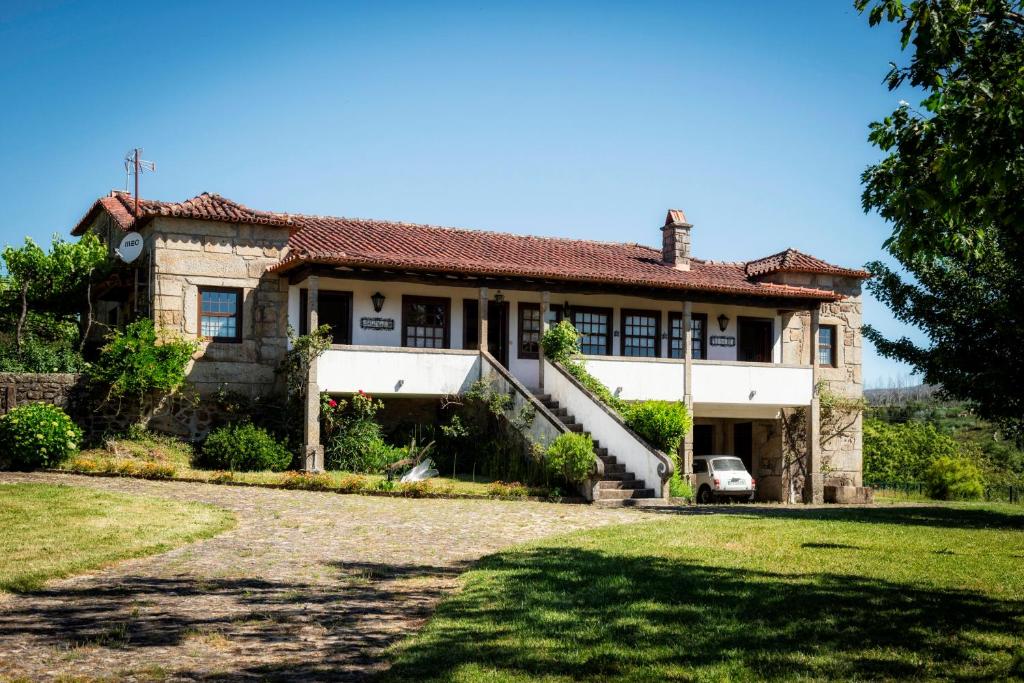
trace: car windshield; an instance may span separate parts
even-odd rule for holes
[[[739,458],[730,457],[728,458],[717,458],[712,461],[713,469],[717,472],[729,472],[731,471],[742,472],[746,471],[744,464]]]

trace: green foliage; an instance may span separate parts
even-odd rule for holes
[[[974,464],[963,458],[944,456],[933,461],[925,472],[924,480],[928,488],[929,496],[939,500],[975,500],[981,498],[984,493],[980,472]]]
[[[543,336],[541,343],[545,356],[551,363],[566,363],[580,355],[579,336],[577,331],[570,321],[562,320],[557,324],[550,327]]]
[[[676,454],[682,440],[692,425],[692,419],[684,403],[663,401],[645,401],[629,407],[625,422],[628,426],[651,445],[667,454]]]
[[[868,12],[870,23],[893,22],[901,27],[902,47],[911,53],[908,66],[893,65],[887,78],[890,91],[908,84],[925,96],[916,109],[905,102],[881,122],[872,123],[869,140],[887,156],[864,172],[862,204],[892,223],[892,233],[884,245],[901,267],[892,267],[879,261],[867,265],[875,276],[868,284],[869,290],[893,311],[896,319],[922,329],[929,342],[925,346],[906,338],[889,338],[869,325],[863,332],[882,355],[908,363],[930,384],[940,386],[950,395],[975,404],[980,415],[998,423],[1020,443],[1024,443],[1024,366],[1019,361],[1020,338],[1024,337],[1024,287],[1024,146],[1024,19],[1020,0],[856,0],[857,9]]]
[[[184,383],[186,366],[197,348],[196,342],[166,335],[159,339],[152,319],[143,318],[111,333],[97,360],[88,369],[88,377],[92,382],[105,388],[108,399],[134,399],[140,403],[148,396],[173,392]]]
[[[678,465],[676,469],[669,481],[670,496],[674,498],[681,498],[690,500],[694,500],[694,494],[693,489],[689,481],[683,478],[679,473]]]
[[[392,447],[384,441],[380,425],[376,420],[376,415],[384,404],[361,391],[352,397],[351,401],[337,400],[325,395],[321,396],[321,423],[325,446],[325,465],[328,469],[367,473],[383,473],[390,464],[407,457],[408,449]]]
[[[292,456],[289,450],[265,430],[248,423],[224,426],[213,431],[207,438],[203,446],[204,461],[212,467],[234,471],[283,471],[291,464]]]
[[[570,483],[581,483],[587,479],[593,471],[595,456],[593,450],[593,443],[590,437],[582,433],[566,432],[559,435],[548,447],[545,453],[545,462],[551,473],[562,477]]]
[[[308,372],[312,363],[330,347],[332,337],[329,325],[322,325],[309,334],[298,336],[290,325],[287,329],[289,349],[276,370],[277,374],[284,377],[286,389],[284,412],[288,443],[297,452],[303,445],[303,427],[305,423],[305,401]]]
[[[2,451],[10,461],[11,466],[19,469],[56,466],[77,452],[82,435],[81,431],[61,408],[46,403],[34,403],[16,407],[0,418],[0,442]]]
[[[0,340],[0,372],[65,373],[80,373],[86,366],[81,354],[69,343],[63,340],[52,341],[27,334],[23,339],[20,353],[13,340]]]
[[[940,432],[931,424],[916,422],[892,424],[869,418],[863,421],[863,474],[865,481],[898,484],[908,484],[922,481],[932,463],[939,459],[953,459],[961,457],[961,448],[954,438]]]

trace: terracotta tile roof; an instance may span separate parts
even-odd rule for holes
[[[843,297],[828,290],[758,281],[755,276],[792,266],[783,256],[792,252],[813,261],[817,268],[836,273],[863,273],[834,266],[792,250],[753,262],[728,263],[691,259],[691,270],[679,270],[663,262],[661,250],[637,244],[533,236],[377,220],[315,216],[256,211],[215,194],[205,193],[179,204],[140,199],[140,219],[132,218],[132,196],[117,191],[99,200],[72,232],[79,235],[92,223],[98,211],[105,211],[125,230],[159,216],[272,225],[290,228],[288,255],[269,270],[284,273],[305,263],[498,277],[523,277],[557,281],[645,287],[664,290],[717,292],[751,296],[816,300],[835,300]],[[668,217],[681,223],[687,220],[681,211],[673,210]],[[751,264],[762,264],[750,272]],[[780,259],[781,266],[769,259]]]
[[[783,251],[763,258],[748,262],[746,266],[746,273],[753,277],[779,272],[792,273],[831,274],[859,278],[866,278],[871,275],[866,271],[858,269],[851,269],[835,266],[813,256],[806,254],[795,249],[790,248]]]
[[[139,198],[139,219],[134,218],[134,197],[126,192],[114,191],[109,195],[98,200],[72,231],[72,235],[80,235],[88,228],[99,211],[105,210],[122,230],[128,230],[139,227],[157,216],[167,216],[203,220],[269,225],[290,227],[290,218],[286,215],[254,210],[216,194],[205,192],[184,202],[166,202]]]

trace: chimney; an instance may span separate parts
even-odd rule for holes
[[[692,226],[687,220],[683,211],[676,209],[669,209],[663,228],[662,226],[663,240],[663,261],[680,270],[690,270],[690,233]]]

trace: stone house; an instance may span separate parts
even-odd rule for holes
[[[833,265],[793,249],[748,262],[714,262],[691,255],[691,227],[682,211],[670,210],[660,230],[661,249],[636,244],[528,236],[382,221],[256,211],[211,193],[178,203],[146,200],[115,192],[98,200],[71,232],[77,236],[92,231],[114,248],[129,230],[144,238],[143,255],[101,287],[94,308],[98,320],[112,326],[136,315],[150,315],[162,327],[202,341],[187,376],[200,395],[224,388],[267,395],[279,387],[275,371],[288,347],[288,326],[303,332],[318,324],[330,324],[334,343],[311,371],[310,387],[342,396],[362,389],[392,402],[461,392],[479,378],[487,376],[537,413],[532,436],[543,442],[566,430],[586,430],[599,442],[591,497],[665,496],[674,460],[649,448],[562,370],[546,360],[538,341],[549,324],[569,318],[578,330],[589,370],[623,400],[685,400],[695,418],[678,462],[690,474],[693,454],[729,453],[741,457],[757,480],[761,499],[785,500],[797,481],[807,500],[820,500],[824,478],[861,485],[861,423],[854,415],[841,434],[812,439],[796,465],[784,454],[782,417],[799,410],[813,436],[821,432],[817,386],[854,399],[861,396],[861,284],[867,272]],[[307,468],[323,467],[313,398],[307,416]]]

